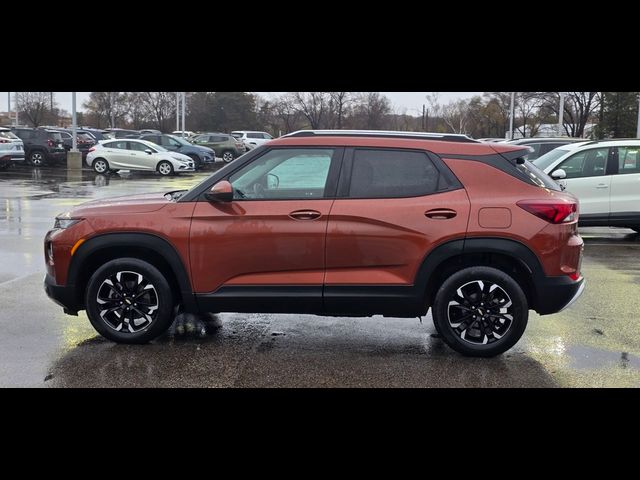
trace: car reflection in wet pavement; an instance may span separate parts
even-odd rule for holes
[[[103,387],[187,386],[206,387],[316,386],[379,387],[493,387],[640,386],[640,236],[627,229],[590,228],[581,230],[586,246],[582,268],[588,282],[583,296],[572,307],[556,315],[540,316],[531,311],[528,327],[521,341],[509,352],[493,359],[467,358],[452,351],[437,337],[429,315],[421,319],[319,317],[310,315],[225,314],[204,317],[180,316],[166,335],[148,345],[117,345],[98,336],[82,311],[77,318],[68,316],[43,293],[42,280],[44,273],[42,240],[56,215],[83,201],[129,194],[190,188],[208,176],[211,170],[167,178],[148,173],[125,173],[106,176],[87,171],[69,173],[61,168],[23,168],[0,172],[0,386]]]

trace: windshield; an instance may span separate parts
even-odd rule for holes
[[[144,144],[148,146],[153,149],[154,149],[158,152],[167,152],[169,151],[165,148],[159,145],[155,144],[151,142],[147,142]]]
[[[191,146],[191,144],[180,136],[176,135],[170,135],[170,137],[174,139],[180,143],[182,145],[187,146]]]
[[[242,133],[232,132],[231,135],[235,138],[237,139],[242,138],[243,134]]]
[[[532,163],[541,170],[545,170],[561,157],[569,152],[571,150],[560,148],[556,148],[532,161]]]

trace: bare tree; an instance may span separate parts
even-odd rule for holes
[[[50,109],[51,92],[17,92],[16,97],[17,109],[22,117],[27,119],[30,125],[37,127],[41,125],[46,115]]]
[[[130,100],[129,95],[125,92],[91,92],[88,100],[84,102],[83,106],[87,113],[87,117],[92,119],[96,127],[105,127],[109,126],[113,128],[118,124],[122,124],[125,120],[130,110]]]
[[[336,120],[335,127],[339,129],[343,129],[343,124],[344,118],[347,113],[350,106],[355,100],[354,96],[352,92],[329,92],[332,113],[334,114]]]
[[[378,92],[364,92],[357,96],[357,103],[354,108],[353,117],[356,128],[373,129],[382,129],[387,126],[392,112],[391,108],[391,104],[388,98]]]
[[[166,131],[170,130],[170,121],[175,119],[176,102],[175,101],[175,92],[142,92],[140,99],[149,114],[149,118],[155,127],[162,131]]]
[[[292,92],[292,98],[294,107],[306,118],[310,125],[310,129],[320,129],[325,127],[330,110],[330,97],[328,92]]]
[[[544,103],[539,92],[518,92],[515,97],[515,109],[519,114],[523,126],[516,128],[522,132],[523,137],[527,137],[528,132],[530,137],[535,136],[541,124],[541,119],[538,113],[540,108]],[[527,131],[527,126],[529,126],[530,131]]]
[[[590,119],[596,115],[600,108],[601,102],[601,96],[599,92],[566,92],[564,107],[563,122],[563,127],[568,136],[575,137],[583,137],[585,128]],[[557,116],[559,111],[560,95],[559,91],[542,94],[542,100],[546,108]]]
[[[442,117],[447,126],[451,129],[453,133],[460,134],[467,134],[467,125],[469,118],[469,101],[460,99],[462,100],[452,101],[448,104],[442,107]]]

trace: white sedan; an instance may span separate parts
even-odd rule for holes
[[[156,171],[164,176],[182,172],[195,172],[193,160],[188,156],[178,153],[169,151],[161,146],[145,140],[129,139],[114,139],[102,141],[90,150],[86,158],[86,163],[98,173],[104,174],[110,171],[127,170]]]

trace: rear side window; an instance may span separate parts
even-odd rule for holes
[[[117,141],[115,142],[108,142],[103,144],[105,148],[120,149],[126,150],[127,148],[127,143],[129,142],[123,141]]]
[[[434,193],[443,188],[440,173],[431,160],[426,154],[420,152],[396,150],[372,149],[356,149],[354,153],[349,194],[350,198],[386,198],[420,196]]]
[[[262,139],[263,137],[264,136],[260,133],[248,133],[247,136],[247,138]]]
[[[20,138],[13,133],[9,131],[0,131],[0,138],[15,140]]]
[[[18,137],[25,140],[32,139],[34,136],[34,131],[32,130],[16,130],[15,132]]]
[[[229,137],[225,136],[210,136],[210,140],[209,141],[216,143],[223,143],[228,141],[229,139]]]
[[[623,174],[640,173],[640,147],[617,147],[618,163],[618,173]]]

